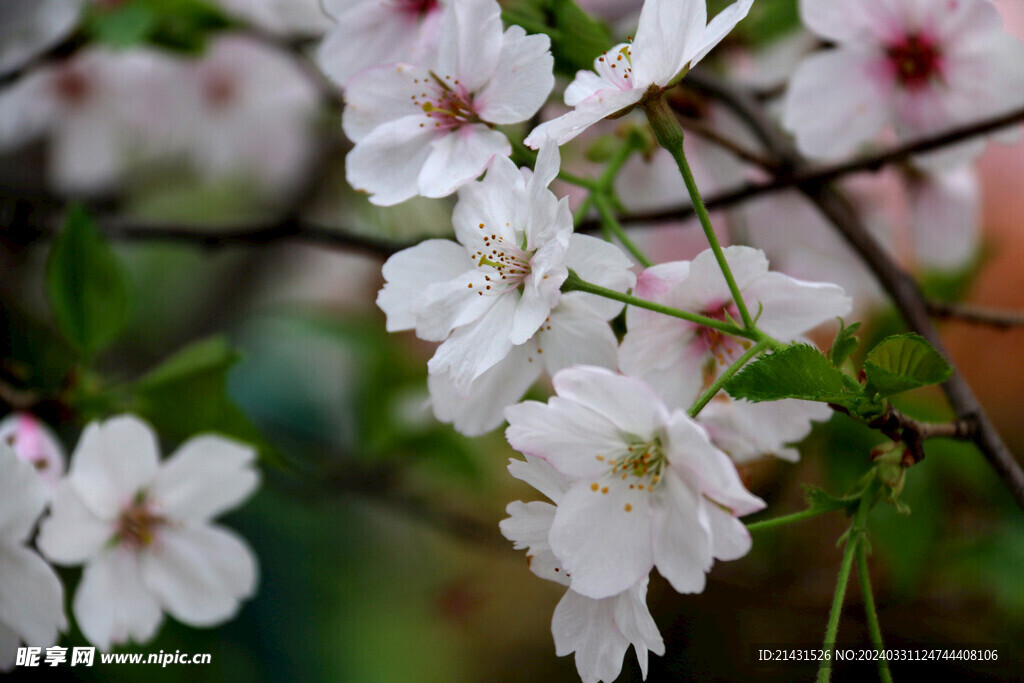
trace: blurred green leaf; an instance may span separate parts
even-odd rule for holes
[[[147,43],[174,50],[192,53],[203,51],[208,32],[226,29],[231,26],[230,20],[214,5],[203,0],[129,0],[110,6],[90,6],[84,21],[84,31],[96,41],[120,48]]]
[[[97,233],[88,214],[81,207],[71,207],[64,228],[53,241],[46,268],[46,292],[58,329],[86,361],[113,341],[124,328],[128,314],[129,284],[125,269],[104,239]]]
[[[830,360],[835,367],[839,368],[853,353],[859,344],[859,340],[854,334],[860,327],[861,323],[857,321],[847,327],[844,321],[840,317],[840,329],[836,336],[829,353]]]
[[[830,511],[837,510],[844,510],[849,514],[853,514],[856,510],[859,504],[858,498],[836,497],[820,488],[809,484],[802,484],[808,508],[814,510]]]
[[[851,378],[836,368],[813,346],[806,344],[796,344],[774,353],[764,355],[744,368],[725,385],[726,390],[733,398],[742,398],[755,402],[793,398],[834,403],[853,408],[862,395],[860,386]]]
[[[914,334],[904,334],[890,337],[884,340],[868,353],[864,366],[869,389],[884,397],[921,387],[940,383],[948,378],[953,372],[952,368],[937,350],[921,336]]]
[[[226,386],[228,372],[242,357],[224,338],[218,336],[192,344],[165,361],[138,381],[134,387],[133,411],[150,421],[161,435],[178,440],[183,440],[202,432],[213,431],[250,443],[259,449],[264,460],[279,466],[285,465],[281,456],[263,437],[256,427],[228,396]]]

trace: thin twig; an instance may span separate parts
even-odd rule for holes
[[[949,303],[930,300],[926,302],[929,314],[936,318],[957,320],[963,322],[990,326],[998,329],[1005,330],[1015,327],[1024,326],[1024,312],[1008,311],[971,304],[959,303]]]

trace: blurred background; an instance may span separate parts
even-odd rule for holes
[[[471,440],[435,420],[427,404],[426,363],[433,349],[410,334],[389,335],[374,301],[384,257],[417,239],[450,235],[451,200],[415,199],[387,210],[374,207],[345,184],[339,93],[317,69],[315,47],[333,24],[315,0],[188,2],[95,1],[65,15],[56,2],[0,2],[0,341],[0,375],[5,385],[53,396],[33,406],[72,448],[84,422],[120,405],[107,399],[68,405],[65,384],[72,361],[55,332],[42,286],[49,245],[71,203],[85,207],[127,268],[132,286],[127,330],[94,366],[106,388],[129,382],[192,344],[217,344],[200,380],[152,402],[150,418],[166,437],[165,454],[199,427],[258,441],[264,460],[264,485],[250,503],[222,520],[249,540],[260,561],[260,589],[234,621],[213,630],[195,630],[167,620],[155,641],[123,651],[212,652],[211,666],[144,667],[152,680],[577,681],[573,658],[555,658],[550,616],[564,589],[530,575],[525,559],[497,531],[508,502],[540,497],[504,472],[512,453],[500,431]],[[980,455],[969,445],[930,440],[925,461],[909,471],[904,495],[909,517],[883,505],[870,517],[872,578],[887,646],[998,646],[1001,660],[991,667],[961,662],[893,665],[896,680],[924,672],[967,680],[1019,680],[1024,634],[1024,518]],[[750,556],[714,566],[705,593],[681,597],[656,577],[647,600],[666,641],[666,656],[653,658],[648,680],[805,680],[815,669],[755,667],[748,652],[753,644],[816,645],[821,639],[838,569],[843,518],[829,516],[758,534]],[[977,193],[958,255],[936,266],[911,244],[902,170],[846,178],[844,187],[920,277],[933,296],[1024,311],[1023,145],[991,145],[977,165]],[[803,509],[803,482],[841,494],[869,468],[868,452],[882,437],[838,415],[807,438],[799,465],[768,458],[742,467],[744,478],[774,516]],[[998,330],[948,321],[942,329],[949,350],[1014,452],[1024,452],[1023,329]],[[784,81],[802,42],[794,0],[761,0],[713,66],[763,87]],[[763,246],[779,268],[814,229],[763,203],[715,213],[714,221],[732,240]],[[853,268],[843,285],[857,294],[865,341],[903,330],[864,272]],[[689,224],[634,228],[655,260],[691,257],[702,248]],[[752,176],[749,169],[695,137],[693,153],[711,191]],[[640,211],[684,203],[669,190],[643,203],[658,172],[655,159],[618,190],[625,208]],[[851,581],[839,637],[843,643],[869,644],[859,588]],[[640,3],[579,2],[605,20],[616,37],[630,32]],[[45,47],[18,56],[15,22],[37,11],[47,15]],[[939,391],[904,394],[899,408],[924,420],[950,417]],[[628,122],[608,122],[564,161],[587,173],[602,142]],[[143,667],[57,668],[86,680],[133,680]],[[1015,35],[1024,34],[1021,2],[996,1]],[[836,681],[873,679],[873,664],[838,666]],[[710,105],[695,108],[694,119],[730,130]],[[770,220],[780,227],[760,245],[754,223]],[[641,680],[634,656],[628,653],[621,680]],[[806,260],[792,258],[791,273],[811,279]],[[16,407],[18,394],[0,395],[0,413]],[[70,594],[78,569],[61,571]],[[70,633],[62,645],[84,645],[81,633]]]

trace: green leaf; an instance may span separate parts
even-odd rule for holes
[[[859,503],[859,497],[835,497],[824,490],[809,484],[803,484],[806,502],[809,509],[827,511],[844,510],[851,515],[855,511]]]
[[[829,354],[832,364],[838,368],[845,362],[856,349],[859,344],[859,340],[854,334],[860,327],[860,322],[856,322],[847,327],[842,318],[839,318],[840,324],[840,329],[833,343]]]
[[[555,61],[555,71],[568,75],[574,75],[579,69],[592,70],[594,60],[613,45],[611,34],[606,25],[589,15],[571,0],[516,0],[506,4],[503,10],[503,17],[506,23],[520,25],[530,33],[545,33],[551,38],[551,48]]]
[[[229,369],[241,359],[241,355],[220,336],[194,343],[183,349],[141,378],[135,385],[133,411],[151,422],[158,433],[174,440],[184,440],[202,432],[214,431],[250,443],[259,449],[264,460],[280,465],[284,464],[282,457],[263,437],[256,427],[228,396],[226,385]]]
[[[120,48],[147,43],[174,50],[191,53],[200,52],[205,46],[206,37],[209,32],[229,28],[232,23],[217,7],[203,0],[127,0],[112,7],[89,7],[84,23],[85,32],[96,41]]]
[[[862,396],[860,385],[835,367],[813,346],[806,344],[795,344],[777,352],[764,355],[748,365],[724,385],[726,390],[733,398],[741,398],[756,402],[794,398],[826,402],[853,407]]]
[[[119,48],[125,48],[145,41],[152,32],[160,18],[150,7],[138,2],[131,2],[109,9],[91,8],[86,20],[86,29],[95,41]]]
[[[937,350],[921,336],[916,334],[904,334],[886,338],[867,354],[864,366],[869,390],[883,397],[889,396],[913,389],[943,382],[952,374],[953,369]]]
[[[89,360],[98,352],[110,344],[124,328],[128,315],[129,281],[122,264],[106,242],[96,231],[88,214],[81,207],[71,207],[64,228],[53,241],[46,268],[46,294],[58,328],[63,335],[85,360]]]

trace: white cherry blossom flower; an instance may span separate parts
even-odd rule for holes
[[[627,310],[627,333],[620,348],[620,367],[626,374],[643,379],[656,389],[672,408],[688,408],[704,386],[707,369],[715,363],[726,366],[741,355],[750,343],[708,327],[630,306]],[[791,341],[822,323],[847,314],[851,307],[851,300],[840,287],[832,284],[800,281],[769,269],[764,252],[749,247],[733,246],[724,250],[737,285],[760,330],[782,342]],[[636,296],[719,320],[740,319],[730,291],[711,250],[706,250],[690,262],[682,261],[656,265],[646,270],[638,279]]]
[[[36,647],[49,647],[57,642],[59,632],[69,628],[63,609],[63,588],[54,570],[35,552],[28,549],[26,543],[46,504],[47,496],[44,486],[30,464],[17,456],[5,442],[0,441],[0,577],[0,658],[0,671],[9,671],[15,663],[17,649],[21,643]]]
[[[492,127],[526,120],[539,109],[554,85],[553,64],[547,35],[528,35],[516,25],[503,32],[499,5],[493,0],[461,0],[445,11],[436,58],[426,65],[392,64],[364,70],[347,83],[343,128],[347,136],[356,143],[346,162],[347,179],[355,189],[369,193],[372,203],[390,206],[415,196],[445,197],[486,170],[495,159],[511,154],[511,146],[505,135]]]
[[[752,544],[747,530],[736,518],[763,509],[764,503],[745,489],[729,456],[713,446],[705,430],[680,410],[672,412],[645,382],[600,368],[581,366],[561,371],[552,379],[557,395],[544,404],[532,400],[509,407],[505,412],[510,425],[506,433],[509,443],[520,452],[544,459],[558,472],[572,480],[557,506],[548,542],[575,592],[593,599],[610,598],[636,586],[655,566],[678,592],[701,592],[714,559],[727,560],[744,556]]]
[[[45,485],[48,495],[53,492],[64,472],[66,457],[63,446],[49,427],[31,413],[13,413],[0,421],[0,443],[11,447],[19,458],[31,464]]]
[[[569,589],[556,607],[552,623],[557,656],[564,656],[574,652],[578,671],[584,683],[615,680],[620,673],[624,656],[630,644],[634,647],[643,677],[647,675],[649,651],[659,655],[664,653],[664,643],[646,605],[648,577],[644,576],[636,585],[614,596],[598,599],[589,598]],[[561,568],[560,563],[551,550],[548,539],[556,512],[556,505],[539,501],[524,503],[518,500],[506,507],[510,517],[499,524],[503,534],[514,543],[515,549],[526,549],[531,570],[537,576],[569,586],[571,578]],[[535,487],[557,505],[572,484],[572,479],[557,472],[543,460],[528,456],[525,461],[511,460],[508,469],[513,476]]]
[[[640,14],[639,24],[632,44],[620,43],[596,59],[594,71],[579,71],[565,91],[564,100],[574,110],[556,119],[540,124],[524,141],[536,149],[548,136],[562,145],[598,121],[638,104],[651,88],[663,89],[674,84],[684,72],[695,65],[747,15],[754,0],[738,0],[707,22],[707,9],[703,0],[646,0]]]
[[[990,0],[832,0],[800,0],[801,17],[810,30],[837,46],[804,59],[791,79],[785,101],[783,123],[795,136],[800,150],[815,157],[836,157],[848,154],[890,125],[901,140],[911,140],[980,118],[1000,113],[1024,102],[1024,44],[1004,33],[998,11]],[[985,148],[983,137],[941,152],[943,163],[970,158]]]
[[[262,29],[282,34],[297,34],[303,36],[316,36],[324,34],[333,24],[325,13],[325,9],[329,10],[331,3],[325,8],[319,0],[218,0],[219,4],[227,10],[251,21]]]
[[[344,88],[350,79],[363,69],[391,63],[427,64],[433,61],[436,55],[443,10],[446,3],[438,0],[325,0],[324,9],[336,22],[322,43],[317,54],[318,61],[325,74]]]
[[[832,411],[826,404],[792,399],[758,403],[741,400],[734,400],[721,393],[701,411],[697,419],[706,429],[713,443],[730,456],[735,463],[742,464],[769,455],[792,462],[799,460],[799,451],[790,445],[802,441],[812,430],[812,421],[824,422],[830,419]]]
[[[452,218],[459,244],[448,240],[429,240],[390,257],[382,269],[386,284],[379,293],[376,304],[387,314],[387,331],[414,330],[421,339],[443,342],[429,363],[430,374],[446,374],[459,396],[469,395],[471,383],[509,355],[513,348],[527,343],[545,326],[561,296],[560,288],[568,275],[568,266],[574,259],[585,265],[594,258],[600,264],[608,261],[608,248],[596,246],[596,238],[572,238],[572,221],[566,199],[559,200],[546,188],[559,170],[558,148],[551,144],[540,151],[534,171],[520,170],[507,158],[498,158],[482,181],[463,186]],[[627,278],[621,265],[611,272],[615,278]]]
[[[76,621],[86,638],[103,651],[131,640],[144,644],[155,635],[165,611],[183,623],[198,627],[210,627],[233,617],[243,600],[254,593],[257,574],[256,561],[246,542],[228,529],[211,523],[212,518],[242,503],[259,483],[253,448],[210,434],[192,438],[167,460],[160,462],[156,436],[149,426],[134,416],[127,415],[88,425],[72,457],[70,473],[54,495],[50,516],[42,522],[38,543],[45,556],[61,565],[86,565],[72,605]]]
[[[503,422],[505,408],[519,400],[544,371],[551,377],[560,370],[578,364],[593,365],[610,368],[616,367],[618,343],[608,321],[622,310],[618,302],[581,292],[570,292],[561,295],[548,317],[534,335],[522,345],[514,346],[505,358],[472,381],[465,396],[455,389],[448,372],[430,375],[428,382],[435,416],[444,422],[452,422],[457,430],[468,436],[476,436],[492,430]],[[627,291],[635,282],[629,258],[616,246],[592,237],[574,234],[570,237],[565,264],[586,281],[621,292]]]

